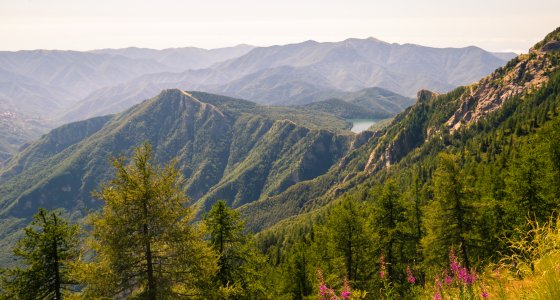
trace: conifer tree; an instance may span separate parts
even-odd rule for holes
[[[96,255],[93,262],[83,264],[82,272],[87,288],[85,292],[86,297],[110,297],[148,299],[209,298],[208,281],[216,270],[215,257],[203,239],[202,231],[190,224],[193,212],[187,205],[187,200],[179,188],[179,174],[172,163],[160,169],[152,164],[152,149],[147,143],[135,150],[130,165],[125,165],[124,158],[115,159],[116,178],[103,185],[102,190],[95,195],[105,202],[102,212],[93,217],[92,222],[93,228],[91,244]]]
[[[422,240],[423,247],[426,251],[425,255],[427,263],[441,263],[447,261],[446,255],[452,247],[460,248],[461,255],[467,269],[470,269],[469,250],[469,245],[467,245],[468,236],[471,225],[469,214],[473,211],[469,202],[469,195],[465,186],[464,175],[459,166],[457,155],[442,153],[438,158],[438,167],[435,172],[433,177],[434,191],[434,199],[427,207],[425,213],[426,216],[425,221],[426,234]]]
[[[237,211],[229,208],[225,202],[220,200],[214,204],[210,211],[204,216],[204,222],[210,237],[210,243],[212,247],[218,254],[218,269],[216,277],[222,288],[231,288],[230,297],[234,298],[237,297],[245,298],[258,297],[263,288],[260,284],[263,269],[264,257],[258,253],[256,248],[252,242],[251,237],[243,233],[244,228],[244,224]]]
[[[406,221],[404,213],[406,211],[400,202],[400,194],[394,179],[388,179],[385,184],[374,206],[374,210],[372,218],[372,229],[376,231],[379,238],[377,245],[379,247],[384,258],[387,263],[387,269],[386,276],[392,280],[395,273],[397,265],[397,255],[403,251],[405,238],[404,237],[403,226]]]
[[[291,295],[292,299],[303,299],[312,294],[312,280],[316,277],[312,275],[317,271],[313,265],[313,257],[309,250],[309,246],[303,241],[292,246],[292,247],[286,260],[286,265],[284,281],[286,291],[288,291]]]
[[[39,209],[30,227],[25,228],[24,237],[18,242],[13,254],[20,259],[23,266],[4,270],[1,278],[0,299],[49,299],[60,300],[71,291],[72,286],[76,284],[71,277],[72,263],[77,257],[78,235],[79,229],[77,225],[70,225],[56,212]]]
[[[317,246],[328,251],[333,261],[341,260],[343,268],[340,276],[346,276],[355,286],[360,287],[371,273],[371,240],[372,236],[365,218],[366,211],[364,203],[358,201],[351,197],[346,197],[342,202],[334,207],[320,231],[325,237],[320,237]]]
[[[516,219],[516,223],[520,225],[525,223],[527,217],[541,221],[545,221],[549,216],[550,212],[555,207],[553,192],[555,187],[551,161],[547,161],[546,149],[538,149],[534,144],[534,140],[529,140],[529,142],[518,151],[518,155],[512,159],[506,178],[506,192],[511,203],[508,208],[510,212]]]

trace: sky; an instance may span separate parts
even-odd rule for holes
[[[503,51],[524,52],[548,33],[560,25],[560,0],[501,0],[420,0],[410,1],[388,0],[274,0],[156,0],[0,0],[0,50],[58,49],[65,50],[88,50],[104,48],[144,47],[157,49],[192,46],[209,49],[244,44],[264,46],[302,42],[307,40],[326,41],[339,41],[349,38],[362,38],[373,37],[392,43],[412,43],[436,47],[461,47],[473,45],[492,51]]]

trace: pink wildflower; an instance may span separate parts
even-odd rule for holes
[[[348,300],[350,299],[351,293],[350,286],[346,277],[344,279],[344,283],[343,288],[341,292],[341,299]]]
[[[481,290],[482,290],[481,294],[481,298],[486,299],[490,296],[489,295],[487,291],[486,285],[483,283],[481,283]]]
[[[456,277],[459,272],[461,267],[456,256],[454,251],[452,247],[449,254],[451,272],[452,272]]]
[[[453,281],[452,277],[448,275],[448,271],[446,270],[444,279],[444,283],[448,286],[450,286],[451,285]]]
[[[437,292],[436,292],[433,297],[433,300],[442,300],[442,299],[441,295]]]
[[[464,284],[468,284],[469,278],[469,276],[468,272],[465,268],[459,267],[458,271],[457,271],[456,275],[459,281]]]
[[[473,269],[468,277],[467,284],[471,285],[475,283],[477,276],[477,275],[474,269]]]
[[[412,271],[411,270],[410,266],[407,266],[406,272],[407,274],[407,279],[408,283],[413,284],[414,284],[416,279],[415,278],[413,275]]]

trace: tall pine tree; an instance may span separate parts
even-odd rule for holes
[[[223,291],[228,294],[230,298],[241,298],[246,299],[257,298],[261,298],[264,288],[261,284],[261,280],[263,275],[263,269],[264,257],[257,250],[252,241],[251,237],[243,233],[244,228],[244,224],[241,219],[238,212],[228,207],[224,201],[217,201],[203,219],[210,237],[210,241],[212,248],[218,253],[218,271],[216,275]]]
[[[21,264],[25,267],[19,267],[3,270],[1,281],[0,298],[5,299],[51,299],[58,300],[63,299],[64,295],[70,292],[72,286],[76,284],[71,277],[72,263],[77,257],[78,235],[79,229],[77,225],[69,225],[58,213],[40,209],[30,227],[25,228],[25,236],[18,242],[13,254],[21,260]]]
[[[406,221],[405,210],[400,201],[401,194],[398,190],[396,183],[393,179],[388,179],[385,183],[383,188],[377,197],[377,201],[373,204],[372,223],[372,229],[376,232],[379,239],[376,244],[384,258],[387,264],[386,277],[393,280],[403,276],[397,276],[397,270],[399,275],[403,275],[406,265],[403,266],[401,255],[403,251],[405,240],[404,224]]]
[[[469,197],[470,197],[465,184],[464,174],[461,170],[458,157],[452,154],[442,153],[438,158],[438,167],[435,172],[433,177],[434,193],[434,198],[427,207],[425,213],[425,222],[426,234],[422,240],[423,249],[426,249],[425,254],[426,262],[430,264],[442,264],[446,261],[450,248],[454,247],[460,251],[463,260],[467,268],[470,268],[469,251],[469,231],[471,227],[471,219],[472,209]]]
[[[147,143],[136,149],[130,165],[125,165],[124,157],[113,161],[117,177],[103,185],[103,189],[96,196],[105,202],[102,212],[93,217],[93,239],[91,243],[96,255],[93,262],[84,264],[82,271],[87,288],[85,292],[86,297],[108,297],[150,299],[172,299],[189,297],[208,298],[208,283],[216,268],[215,257],[203,239],[203,233],[192,225],[192,211],[187,205],[187,200],[179,188],[179,174],[172,163],[160,169],[152,164],[152,149]]]

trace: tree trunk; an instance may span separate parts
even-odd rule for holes
[[[156,285],[154,277],[153,265],[151,248],[151,244],[149,236],[149,228],[147,223],[143,223],[143,233],[145,241],[145,255],[147,267],[147,298],[150,300],[156,300]],[[144,204],[144,216],[147,221],[148,211],[147,202],[145,199]]]
[[[56,235],[52,238],[54,239],[52,244],[53,248],[52,247],[54,263],[53,269],[54,273],[54,275],[55,300],[60,300],[62,299],[61,292],[61,285],[60,270],[58,254],[58,240]],[[57,226],[57,219],[55,214],[53,212],[54,227],[56,228]]]

